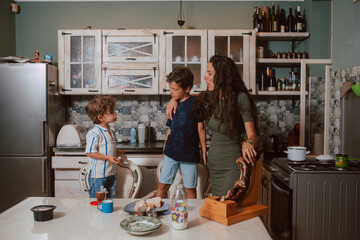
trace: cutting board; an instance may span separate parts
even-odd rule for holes
[[[235,223],[243,221],[251,218],[265,214],[268,212],[268,207],[260,204],[255,204],[244,207],[238,208],[235,201],[229,200],[223,201],[219,201],[220,198],[216,196],[211,196],[213,197],[206,198],[202,207],[199,212],[200,216],[220,223],[226,225],[231,225]]]

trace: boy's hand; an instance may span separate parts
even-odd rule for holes
[[[118,164],[120,162],[119,158],[117,158],[113,156],[108,156],[107,160],[110,162],[114,164]]]

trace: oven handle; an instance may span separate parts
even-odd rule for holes
[[[290,193],[279,186],[274,182],[274,180],[271,181],[273,187],[280,192],[285,194],[289,196],[290,194]]]

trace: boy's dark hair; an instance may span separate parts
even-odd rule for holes
[[[101,116],[105,114],[108,110],[113,111],[115,108],[115,99],[109,96],[97,96],[87,104],[86,108],[86,112],[95,125],[96,124],[100,123],[98,116]]]
[[[193,87],[193,83],[194,77],[190,69],[186,67],[176,67],[167,77],[167,78],[166,82],[169,83],[174,82],[180,86],[181,88],[185,90],[189,85],[190,89]]]

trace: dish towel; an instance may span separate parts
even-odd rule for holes
[[[345,96],[347,93],[351,88],[354,83],[352,82],[344,82],[343,81],[342,86],[340,97],[341,98],[345,97]]]

